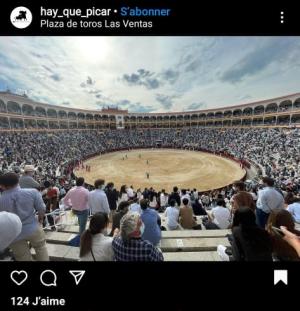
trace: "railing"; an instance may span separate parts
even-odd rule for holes
[[[71,217],[70,215],[71,211],[68,213],[67,211],[71,209],[67,209],[63,206],[60,206],[60,208],[53,211],[45,214],[44,224],[43,225],[43,229],[49,230],[53,230],[54,229],[57,231],[62,230],[65,226],[78,224],[77,223],[77,218],[75,217]]]

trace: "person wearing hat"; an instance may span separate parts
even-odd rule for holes
[[[33,165],[25,165],[24,170],[24,174],[20,177],[19,184],[21,188],[33,188],[37,189],[40,188],[40,184],[36,181],[35,181],[33,177],[35,170]]]

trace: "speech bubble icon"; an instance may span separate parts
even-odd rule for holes
[[[55,286],[53,287],[57,286],[56,280],[57,282],[57,277],[54,271],[50,270],[45,270],[41,273],[40,278],[40,280],[43,285],[48,287]],[[50,282],[49,280],[50,278]]]

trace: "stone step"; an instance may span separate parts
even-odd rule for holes
[[[160,247],[163,252],[194,252],[211,251],[215,251],[217,250],[217,246],[221,244],[225,246],[230,246],[228,239],[224,237],[220,237],[218,238],[192,238],[172,239],[170,238],[161,240]]]
[[[164,259],[166,261],[221,261],[216,251],[204,251],[202,252],[167,252],[163,253]],[[58,244],[48,244],[47,247],[49,255],[51,261],[79,261],[79,248]]]
[[[168,237],[170,238],[163,238],[160,243],[160,246],[163,252],[176,252],[181,251],[185,252],[190,251],[188,252],[197,251],[215,251],[218,245],[222,244],[226,246],[229,246],[228,238],[224,237],[209,237],[201,236],[203,237],[174,238]],[[46,232],[46,239],[49,244],[61,244],[68,245],[68,242],[76,236],[76,234],[67,233],[63,232],[57,232]],[[208,230],[202,232],[208,232]]]
[[[47,243],[50,244],[68,244],[68,242],[76,236],[76,234],[68,233],[64,232],[50,231],[46,231],[45,234]]]
[[[47,243],[47,248],[49,256],[51,261],[78,261],[79,259],[79,248],[60,244],[53,244]],[[35,254],[33,248],[32,251],[33,258],[35,258]]]
[[[71,233],[78,234],[79,232],[79,226],[77,225],[65,225],[63,226],[56,231],[60,232]]]
[[[201,238],[220,237],[226,237],[226,235],[231,233],[231,231],[229,230],[174,230],[170,231],[162,231],[162,237],[163,239],[170,238]]]

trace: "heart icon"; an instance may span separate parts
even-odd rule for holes
[[[28,276],[27,272],[23,270],[19,271],[15,270],[11,272],[10,276],[12,281],[19,286],[21,285],[27,280]]]

